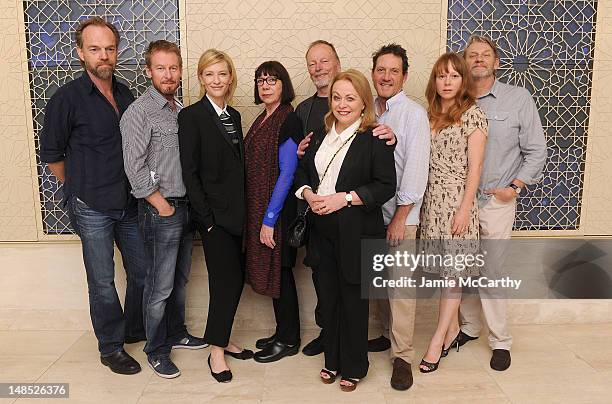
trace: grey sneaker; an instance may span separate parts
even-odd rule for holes
[[[209,344],[205,343],[203,338],[196,337],[189,334],[187,334],[184,338],[174,343],[172,347],[174,349],[193,349],[191,350],[201,349],[205,348],[209,346]]]
[[[172,361],[169,356],[164,355],[162,356],[156,356],[148,357],[147,360],[150,368],[159,376],[163,378],[170,379],[180,376],[180,371]]]

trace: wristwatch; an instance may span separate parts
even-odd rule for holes
[[[352,205],[353,197],[351,193],[352,192],[348,192],[347,194],[346,192],[345,198],[347,202],[347,207],[351,207]]]
[[[511,187],[515,191],[517,195],[521,193],[522,189],[522,188],[518,186],[513,183],[512,183],[508,186]]]

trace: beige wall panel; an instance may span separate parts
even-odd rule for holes
[[[587,159],[583,197],[584,204],[582,214],[581,229],[585,235],[612,235],[612,188],[610,184],[612,177],[612,137],[609,133],[612,129],[612,1],[608,0],[598,2],[597,26],[593,82],[587,151]]]
[[[309,43],[317,39],[324,39],[334,43],[341,59],[343,69],[356,68],[369,75],[371,67],[371,53],[383,44],[395,41],[407,48],[411,65],[406,90],[414,98],[424,101],[424,90],[430,68],[440,53],[441,1],[347,1],[306,2],[259,0],[245,0],[211,1],[184,0],[185,30],[183,45],[187,47],[186,55],[187,103],[196,101],[199,90],[196,74],[198,58],[204,50],[213,47],[227,51],[233,58],[237,68],[239,82],[234,101],[243,116],[243,125],[247,128],[262,108],[253,105],[253,76],[255,68],[263,61],[273,59],[279,60],[289,71],[297,94],[296,103],[313,94],[315,90],[306,71],[304,53]]]
[[[2,31],[0,38],[0,92],[0,129],[0,199],[0,240],[9,241],[37,240],[36,211],[37,203],[34,198],[33,188],[36,184],[36,178],[32,176],[31,161],[33,150],[30,143],[28,126],[30,110],[27,89],[27,74],[22,73],[27,69],[21,14],[21,2],[13,0],[0,0],[0,24]]]

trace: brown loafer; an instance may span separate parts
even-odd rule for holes
[[[413,385],[413,377],[411,368],[411,364],[400,358],[395,358],[393,364],[393,370],[391,379],[390,384],[393,389],[402,391],[407,390]]]

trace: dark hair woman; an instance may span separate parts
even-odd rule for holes
[[[247,213],[245,238],[246,270],[246,280],[255,292],[272,298],[277,329],[273,335],[256,341],[256,347],[262,350],[254,354],[257,362],[273,362],[286,356],[298,354],[300,342],[299,308],[293,270],[297,251],[286,244],[287,227],[296,215],[296,198],[291,191],[297,163],[297,147],[303,136],[301,124],[290,103],[294,98],[294,90],[288,73],[282,64],[276,61],[266,61],[255,70],[254,85],[255,104],[264,104],[264,110],[255,120],[245,138],[245,154]]]

